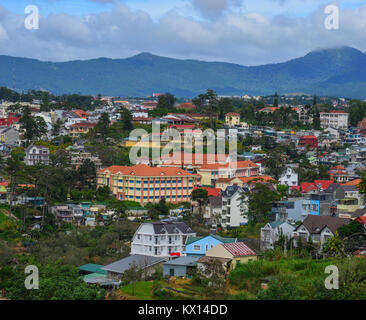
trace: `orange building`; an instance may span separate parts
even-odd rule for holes
[[[199,175],[195,174],[191,174],[183,169],[170,167],[152,167],[142,164],[133,166],[112,166],[99,171],[97,175],[97,181],[98,187],[108,186],[118,200],[127,200],[139,202],[142,204],[158,202],[163,198],[168,202],[174,202],[172,203],[190,201],[190,196],[195,187],[197,187],[200,181]]]

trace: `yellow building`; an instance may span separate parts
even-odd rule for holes
[[[200,167],[197,171],[201,177],[201,181],[202,185],[210,186],[215,184],[218,179],[223,178],[230,178],[251,177],[259,175],[259,166],[253,162],[249,160],[244,161],[230,162],[224,163],[206,164]]]
[[[356,197],[352,198],[347,198],[339,200],[338,199],[337,206],[337,211],[339,215],[339,217],[344,218],[350,218],[352,217],[352,213],[361,208],[361,207],[363,200],[361,197]]]
[[[68,134],[71,137],[80,137],[81,134],[86,134],[88,133],[90,129],[94,128],[96,125],[96,123],[83,122],[81,123],[77,123],[70,126]]]
[[[253,176],[251,177],[229,178],[220,178],[216,180],[215,187],[225,191],[228,186],[230,186],[237,185],[243,188],[247,188],[251,189],[251,186],[253,186],[257,183],[263,182],[264,183],[276,183],[276,180],[269,176]]]
[[[230,270],[234,269],[238,262],[242,263],[246,263],[252,261],[258,260],[258,256],[256,252],[245,244],[244,242],[235,242],[229,243],[219,244],[212,248],[207,251],[205,255],[207,257],[225,259],[231,259],[231,263]]]
[[[230,112],[232,113],[227,113],[225,116],[225,122],[227,126],[232,127],[238,126],[240,123],[240,114],[238,113]]]
[[[168,202],[173,202],[173,203],[190,201],[190,196],[195,187],[197,187],[200,181],[199,175],[190,173],[182,169],[173,167],[151,167],[143,164],[132,166],[113,166],[99,171],[97,175],[97,181],[98,187],[108,186],[115,197],[119,200],[127,200],[139,202],[142,204],[158,202],[163,198]]]

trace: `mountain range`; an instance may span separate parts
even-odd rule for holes
[[[270,95],[276,92],[283,94],[297,92],[312,94],[343,97],[362,98],[366,97],[366,54],[350,46],[329,49],[313,51],[302,57],[280,63],[249,67],[236,64],[219,62],[207,62],[195,60],[183,60],[157,56],[150,53],[142,53],[126,59],[117,59],[101,58],[89,60],[78,60],[66,62],[45,62],[33,59],[4,56],[0,56],[0,86],[4,86],[18,90],[47,90],[55,94],[75,93],[86,94],[99,94],[126,97],[132,96],[143,97],[156,93],[169,92],[179,97],[192,97],[204,92],[209,88],[214,90],[221,95]]]

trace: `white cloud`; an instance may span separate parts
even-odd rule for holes
[[[282,61],[301,56],[314,49],[344,45],[349,45],[366,51],[366,6],[356,9],[341,9],[339,30],[326,30],[324,26],[324,7],[320,7],[308,17],[296,17],[284,15],[267,16],[254,11],[243,13],[225,9],[226,11],[215,19],[203,20],[183,16],[176,10],[169,11],[158,20],[154,19],[144,10],[132,10],[124,4],[115,4],[112,10],[82,17],[63,14],[55,14],[40,18],[40,30],[25,30],[24,25],[24,15],[16,15],[0,6],[0,54],[31,57],[43,60],[60,61],[101,57],[122,58],[146,51],[165,56],[240,63],[246,65],[254,65]]]

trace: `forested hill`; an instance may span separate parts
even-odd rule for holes
[[[73,93],[90,94],[99,94],[121,96],[146,96],[155,93],[170,92],[179,97],[191,97],[199,94],[210,88],[222,95],[269,95],[275,92],[281,94],[298,92],[321,95],[361,98],[366,97],[366,55],[359,50],[348,47],[314,51],[305,56],[282,63],[251,67],[247,67],[236,64],[173,59],[144,53],[125,59],[111,59],[103,58],[81,61],[81,60],[57,63],[40,61],[32,59],[0,56],[0,86],[5,86],[19,90],[48,90],[55,94]]]

